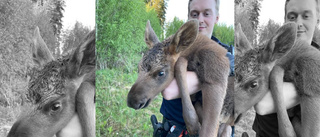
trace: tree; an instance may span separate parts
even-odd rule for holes
[[[162,40],[162,29],[158,18],[155,9],[146,10],[145,0],[106,0],[98,0],[97,7],[96,11],[98,16],[96,20],[97,24],[97,40],[96,44],[97,58],[97,68],[102,69],[111,68],[124,69],[124,72],[131,72],[137,70],[137,63],[141,57],[142,52],[144,52],[147,48],[147,47],[144,41],[144,33],[147,21],[148,19],[155,32],[159,38],[159,40]]]
[[[54,3],[54,7],[51,11],[51,15],[52,15],[50,22],[52,24],[54,31],[54,35],[59,36],[61,32],[62,26],[63,11],[64,11],[65,4],[64,0],[54,0],[53,3]]]
[[[167,7],[167,3],[166,0],[145,0],[146,5],[147,9],[147,10],[154,9],[156,10],[158,18],[159,18],[161,26],[163,26],[165,21],[165,16]]]
[[[38,7],[38,10],[41,11],[46,12],[50,17],[50,24],[51,24],[54,31],[54,35],[58,38],[61,32],[62,27],[62,23],[63,13],[65,5],[65,1],[63,0],[31,0],[36,3],[37,3]]]
[[[237,24],[235,25],[239,25],[240,24],[244,33],[247,37],[250,42],[250,43],[254,44],[255,42],[256,35],[257,33],[253,27],[255,27],[254,26],[252,22],[253,19],[257,19],[259,18],[254,18],[251,16],[255,14],[250,13],[253,11],[251,9],[252,1],[257,1],[255,0],[240,0],[242,1],[237,1],[237,3],[235,3],[235,11],[238,11],[236,12],[235,13],[235,21]],[[239,31],[240,30],[235,30],[235,32]],[[259,15],[260,14],[256,14],[254,15]],[[259,16],[255,16],[257,17]]]
[[[69,30],[68,30],[63,34],[62,35],[62,41],[63,45],[62,49],[63,53],[61,54],[65,55],[69,53],[80,44],[85,37],[90,31],[89,27],[84,26],[79,22],[77,21],[74,26],[73,29]]]
[[[229,45],[233,45],[234,43],[234,27],[232,26],[226,26],[228,25],[221,23],[217,23],[219,24],[216,24],[214,28],[213,33],[212,35],[219,39],[221,42]]]
[[[260,43],[265,41],[271,38],[276,32],[281,25],[277,23],[276,23],[272,20],[270,18],[267,24],[267,25],[261,27],[259,35],[259,40],[258,42]]]
[[[44,39],[47,44],[48,48],[52,51],[54,57],[58,57],[60,55],[59,46],[56,45],[59,45],[60,35],[62,27],[62,19],[63,15],[62,13],[64,9],[65,5],[65,4],[64,0],[32,0],[32,2],[36,5],[33,9],[35,14],[40,17],[41,15],[41,18],[37,18],[36,21],[38,23],[42,36],[44,36]],[[44,27],[41,26],[46,26]]]
[[[170,36],[171,35],[172,35],[177,32],[177,31],[184,23],[184,21],[179,19],[180,18],[174,17],[173,21],[168,23],[168,24],[165,25],[165,32],[166,32],[165,36],[166,38]]]
[[[251,21],[251,24],[254,31],[257,32],[256,30],[257,30],[259,23],[259,15],[261,14],[259,14],[261,6],[260,1],[261,0],[254,0],[252,1],[251,2],[250,11],[249,15],[250,14],[249,20]]]

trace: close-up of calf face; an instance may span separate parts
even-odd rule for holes
[[[32,39],[31,44],[33,51],[32,57],[37,67],[33,68],[29,74],[30,78],[26,95],[27,99],[27,103],[23,107],[21,114],[10,130],[8,137],[52,137],[68,124],[69,121],[76,112],[76,95],[82,82],[94,82],[95,46],[95,33],[93,30],[71,55],[54,60],[51,54],[39,33],[39,28],[36,28]]]
[[[190,21],[184,24],[175,34],[160,42],[148,21],[145,32],[145,41],[149,49],[143,57],[139,63],[138,68],[139,71],[138,78],[135,83],[130,90],[127,102],[129,107],[136,109],[140,109],[148,106],[148,105],[154,97],[166,88],[174,78],[174,67],[177,60],[180,54],[192,44],[196,38],[198,33],[197,29],[198,25],[195,21]]]

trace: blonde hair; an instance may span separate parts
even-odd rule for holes
[[[215,0],[216,6],[215,5],[216,15],[219,15],[219,12],[220,0]],[[190,4],[192,1],[193,0],[189,0],[188,7],[188,17],[190,13]]]

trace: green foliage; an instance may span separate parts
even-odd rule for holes
[[[157,17],[159,18],[161,26],[163,26],[165,21],[165,16],[167,7],[167,3],[166,0],[145,0],[146,6],[147,6],[147,10],[151,9],[155,9],[155,10],[157,13]]]
[[[213,33],[212,35],[219,39],[222,43],[224,43],[228,45],[234,45],[234,30],[233,26],[227,26],[226,24],[222,23],[217,23],[214,27]]]
[[[174,17],[173,21],[168,23],[168,24],[165,25],[165,32],[166,32],[165,36],[166,38],[176,33],[180,27],[184,24],[184,21],[179,19],[180,18]]]
[[[140,137],[147,136],[152,136],[153,130],[152,125],[150,121],[150,115],[155,114],[160,122],[162,119],[161,115],[159,112],[160,105],[162,100],[161,96],[157,96],[151,103],[148,107],[142,110],[135,110],[131,108],[127,107],[126,101],[128,92],[130,88],[135,81],[137,77],[136,73],[129,74],[122,71],[118,69],[108,69],[104,70],[97,70],[96,73],[96,137],[123,136],[136,136]]]
[[[66,32],[62,34],[62,43],[64,44],[62,48],[63,50],[63,55],[67,54],[68,53],[78,46],[85,37],[90,31],[89,27],[84,26],[79,22],[77,21],[74,26],[71,30],[66,30]]]
[[[153,130],[150,119],[151,114],[156,114],[160,118],[159,107],[162,99],[156,99],[147,109],[136,111],[128,107],[127,108],[126,97],[130,88],[136,79],[137,77],[137,65],[142,56],[142,53],[146,51],[147,47],[144,41],[144,34],[147,20],[150,20],[151,25],[159,38],[159,41],[163,39],[161,26],[155,9],[147,10],[144,0],[107,0],[98,0],[96,12],[97,34],[96,48],[97,56],[97,68],[102,70],[97,70],[96,75],[96,133],[97,137],[116,136],[152,136]],[[155,107],[152,105],[158,105]]]
[[[162,39],[162,33],[160,23],[157,17],[155,10],[146,11],[145,4],[143,0],[107,0],[109,1],[101,0],[97,1],[97,7],[96,12],[98,16],[96,17],[97,29],[97,40],[96,44],[97,56],[97,68],[100,69],[113,68],[117,68],[122,69],[127,72],[131,72],[137,68],[136,64],[137,65],[141,57],[141,53],[145,51],[147,47],[144,42],[144,32],[147,20],[150,20],[152,26],[157,35]]]

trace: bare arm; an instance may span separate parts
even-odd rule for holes
[[[167,100],[169,100],[176,99],[181,97],[180,94],[179,89],[175,78],[166,89],[162,92],[162,96]],[[191,71],[187,71],[187,82],[188,90],[190,95],[195,93],[199,91],[200,90],[198,77],[197,77],[196,73]]]
[[[287,109],[291,108],[295,106],[300,103],[298,94],[293,84],[293,83],[288,82],[284,82],[283,88],[284,96],[284,101]],[[277,112],[276,111],[275,105],[270,91],[268,91],[268,93],[263,97],[261,101],[257,103],[254,107],[256,111],[259,115],[265,115],[273,113]]]

